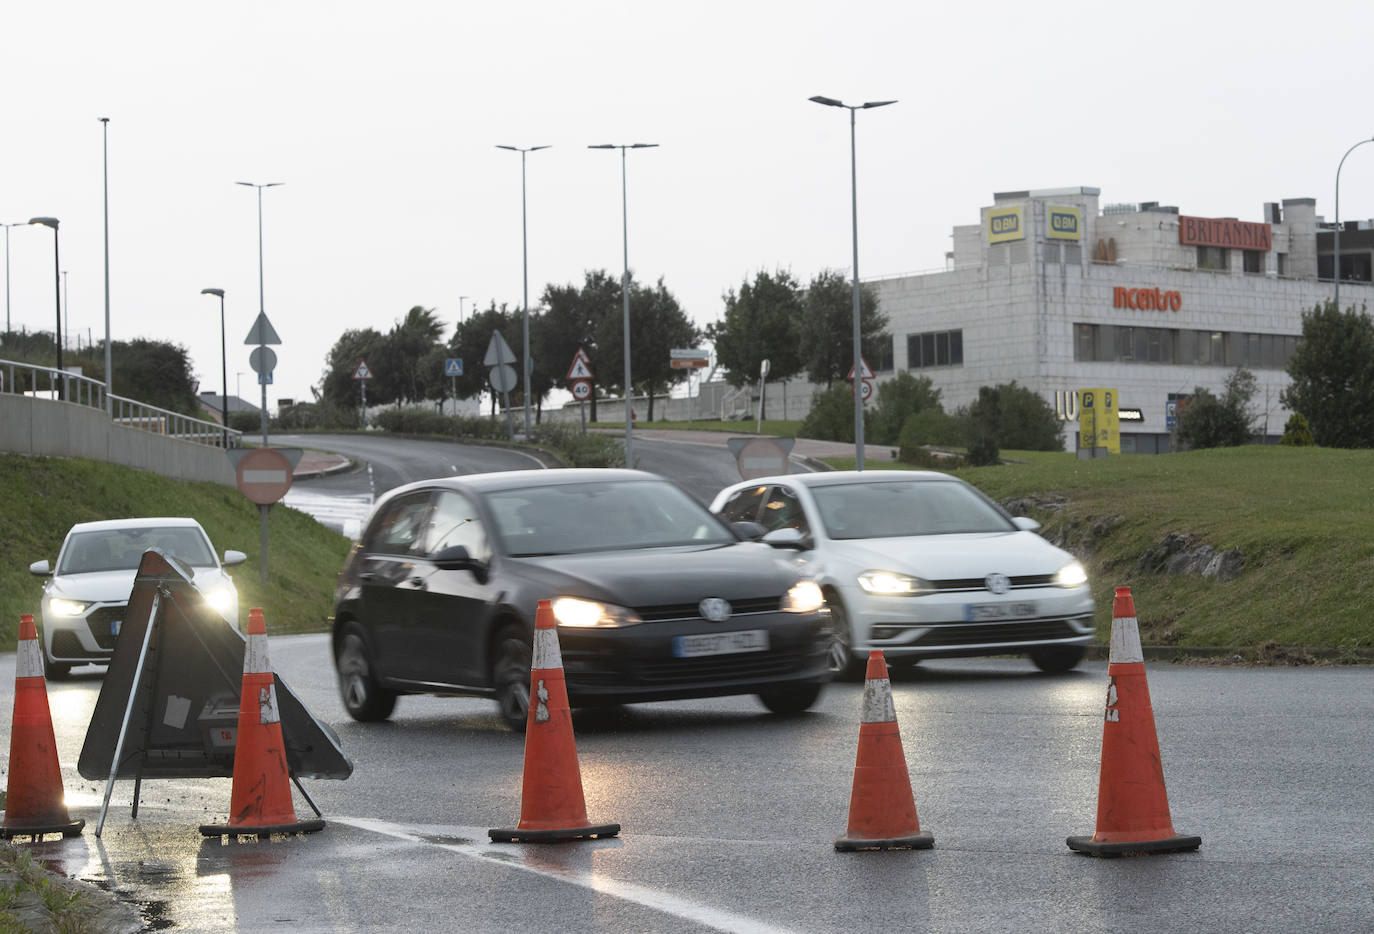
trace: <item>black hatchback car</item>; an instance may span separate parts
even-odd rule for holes
[[[820,590],[773,547],[747,540],[677,486],[652,474],[631,470],[572,469],[481,474],[423,481],[396,488],[376,505],[339,577],[334,608],[333,649],[341,696],[350,716],[361,721],[385,720],[401,693],[465,694],[494,697],[508,726],[523,731],[527,713],[534,619],[539,600],[552,600],[571,706],[580,706],[755,693],[769,710],[786,715],[810,708],[828,678],[829,618]]]

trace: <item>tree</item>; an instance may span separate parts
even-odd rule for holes
[[[1283,446],[1313,446],[1315,441],[1306,418],[1300,412],[1293,412],[1286,423],[1284,431],[1278,443]]]
[[[1180,410],[1175,435],[1177,446],[1182,449],[1199,449],[1242,445],[1251,442],[1254,417],[1249,406],[1258,389],[1254,375],[1242,367],[1234,371],[1226,380],[1223,393],[1220,397],[1203,387],[1196,387],[1188,405]]]
[[[1048,451],[1063,451],[1063,440],[1060,421],[1051,404],[1027,387],[1019,386],[1014,379],[1011,383],[999,385],[1000,419],[999,444],[1002,449]]]
[[[788,271],[780,270],[775,273],[758,272],[752,283],[744,281],[737,294],[732,288],[724,297],[724,319],[707,325],[705,337],[714,345],[718,365],[724,369],[729,385],[738,388],[758,378],[763,360],[770,360],[770,379],[785,380],[801,372],[803,368],[801,356],[801,330],[804,308],[799,286]]]
[[[837,271],[825,271],[813,278],[806,291],[800,353],[809,378],[830,387],[836,380],[844,380],[853,365],[853,284]],[[879,342],[888,323],[887,317],[879,312],[876,294],[870,286],[860,286],[860,317],[861,349],[871,365],[879,358]]]
[[[199,413],[195,392],[196,384],[187,349],[167,342],[140,339],[126,342],[115,341],[111,343],[111,358],[113,369],[113,384],[118,395],[179,413]],[[94,373],[96,368],[82,365],[87,373]],[[103,363],[98,371],[103,378]]]
[[[594,390],[611,378],[610,368],[613,364],[611,355],[602,353],[599,343],[604,320],[622,307],[619,277],[613,278],[604,270],[586,271],[581,288],[570,283],[562,286],[547,285],[541,300],[546,309],[541,316],[538,337],[532,332],[531,338],[536,367],[545,369],[553,375],[552,380],[561,382],[578,348],[585,350],[591,362],[594,391],[591,398],[591,420],[596,421],[598,393]]]
[[[376,354],[373,385],[368,388],[375,392],[375,402],[412,403],[439,396],[447,388],[440,361],[437,372],[429,372],[434,368],[435,350],[442,347],[441,338],[445,327],[432,310],[415,305],[395,324]]]
[[[701,333],[683,311],[661,277],[653,289],[634,287],[631,294],[631,322],[638,322],[632,350],[632,377],[636,386],[649,397],[648,420],[654,420],[655,395],[668,393],[672,384],[683,382],[691,372],[686,369],[674,369],[671,365],[671,349],[693,347],[700,341]]]
[[[877,402],[866,419],[865,434],[876,444],[898,444],[903,424],[909,416],[927,409],[942,409],[940,402],[940,390],[934,388],[930,379],[924,376],[916,377],[906,372],[900,372],[892,379],[881,383],[877,388]]]
[[[1374,324],[1364,309],[1341,311],[1330,301],[1302,314],[1302,335],[1285,369],[1293,382],[1281,393],[1281,400],[1286,407],[1305,416],[1317,445],[1345,448],[1374,447]]]
[[[353,378],[361,361],[368,361],[370,366],[375,362],[377,354],[385,340],[384,336],[374,328],[347,330],[338,338],[328,354],[320,384],[313,391],[317,399],[331,405],[343,408],[355,408],[360,404],[361,392],[358,381]]]
[[[491,390],[489,378],[491,369],[483,364],[493,333],[499,331],[514,353],[516,347],[522,345],[523,319],[521,312],[509,310],[505,302],[498,308],[494,299],[487,309],[475,312],[458,326],[448,345],[448,355],[463,360],[464,374],[456,379],[459,398],[468,398]],[[493,392],[491,412],[495,414],[497,394]],[[519,372],[518,360],[513,359],[507,362]],[[511,404],[516,405],[517,393],[512,392]],[[531,339],[533,344],[534,335],[532,330]]]
[[[967,450],[968,461],[973,466],[988,466],[1000,463],[1000,450],[999,439],[1001,434],[1003,413],[1001,399],[1003,386],[992,387],[982,386],[977,399],[968,407],[969,439]]]

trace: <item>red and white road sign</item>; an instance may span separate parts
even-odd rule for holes
[[[591,397],[591,384],[586,380],[580,379],[572,382],[571,387],[571,393],[576,401],[584,401]]]
[[[860,359],[862,369],[861,380],[873,380],[875,376],[865,358],[861,354]],[[852,365],[846,376],[846,380],[851,381],[855,379],[854,367]]]
[[[358,380],[365,380],[373,378],[371,372],[365,360],[360,360],[358,365],[353,374],[353,379]]]
[[[590,361],[583,348],[579,347],[575,355],[566,377],[568,381],[583,380],[590,380],[594,378],[590,366]]]
[[[873,383],[866,379],[861,381],[857,384],[862,402],[866,402],[871,398],[873,391]],[[853,392],[853,385],[851,388]]]
[[[271,505],[281,500],[290,487],[293,479],[293,465],[286,455],[273,448],[258,448],[245,453],[238,462],[236,468],[236,482],[240,491],[253,502],[262,505]]]

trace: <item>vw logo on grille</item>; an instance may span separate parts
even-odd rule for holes
[[[1010,581],[1007,576],[999,573],[988,574],[984,581],[986,589],[992,593],[1000,595],[1009,592],[1010,588]]]
[[[717,597],[709,597],[701,601],[698,606],[701,617],[713,622],[722,622],[728,620],[731,615],[731,606],[728,601]]]

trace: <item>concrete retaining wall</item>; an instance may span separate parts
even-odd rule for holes
[[[0,452],[83,458],[119,464],[180,480],[213,482],[236,486],[235,473],[223,449],[184,441],[114,424],[105,412],[86,406],[0,392]]]

